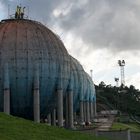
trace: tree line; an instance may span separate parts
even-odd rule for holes
[[[122,85],[119,87],[108,85],[107,85],[102,81],[99,85],[95,85],[96,90],[97,102],[97,103],[101,103],[105,105],[106,105],[112,109],[112,108],[118,110],[123,113],[127,113],[129,115],[140,116],[140,90],[135,88],[133,85],[128,86],[124,86]]]

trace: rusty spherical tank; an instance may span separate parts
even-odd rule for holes
[[[80,64],[76,64],[80,62],[78,62],[69,55],[62,42],[57,35],[56,35],[49,29],[40,23],[35,21],[22,19],[10,19],[1,21],[0,26],[0,111],[3,111],[3,96],[4,82],[6,81],[4,77],[5,73],[5,64],[8,72],[9,79],[10,97],[10,104],[11,114],[28,118],[33,118],[33,99],[34,77],[36,69],[38,69],[39,75],[40,104],[40,113],[42,118],[45,118],[50,111],[56,106],[56,100],[55,95],[56,89],[63,89],[64,97],[71,81],[72,89],[75,93],[74,97],[75,105],[78,100],[90,99],[89,94],[86,89],[88,89],[91,95],[93,96],[92,90],[90,86],[91,82],[88,77],[85,73],[83,69],[79,68]],[[80,75],[82,76],[80,79]],[[87,98],[85,97],[87,94]]]

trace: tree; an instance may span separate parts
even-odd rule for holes
[[[140,91],[137,89],[132,85],[130,87],[124,86],[119,87],[114,87],[110,85],[107,85],[102,81],[100,84],[95,86],[97,93],[97,103],[98,101],[101,102],[101,103],[109,106],[113,106],[114,109],[120,110],[120,111],[131,115],[135,115],[140,116]]]

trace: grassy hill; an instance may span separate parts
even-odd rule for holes
[[[91,135],[85,134],[78,132],[71,131],[60,128],[48,126],[44,124],[40,124],[20,118],[6,115],[2,113],[0,113],[0,140],[107,140],[109,139],[101,138],[97,138]]]

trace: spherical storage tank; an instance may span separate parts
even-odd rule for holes
[[[82,67],[77,60],[76,60],[69,55],[62,42],[57,35],[56,35],[49,29],[40,23],[35,21],[22,19],[9,19],[1,21],[0,26],[0,111],[3,111],[4,103],[3,99],[4,97],[3,92],[5,88],[10,88],[10,108],[11,114],[22,117],[32,119],[33,117],[33,93],[34,83],[37,73],[39,76],[40,106],[40,113],[42,118],[45,118],[52,109],[56,107],[56,103],[55,92],[58,89],[63,89],[63,96],[65,96],[69,87],[74,91],[74,104],[78,106],[78,101],[83,100],[94,100],[94,95],[95,93],[93,84],[88,75],[84,71]],[[75,107],[76,110],[79,107]]]

